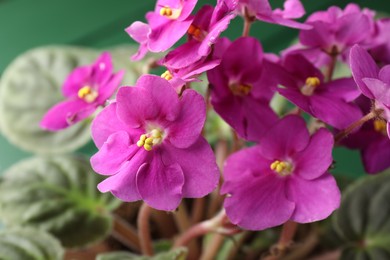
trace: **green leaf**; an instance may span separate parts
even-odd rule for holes
[[[145,256],[141,256],[126,252],[116,252],[101,254],[97,256],[96,260],[185,260],[187,255],[187,249],[185,248],[177,248],[177,249],[167,252],[160,253],[152,257]]]
[[[65,247],[77,247],[84,246],[105,238],[111,230],[112,220],[110,212],[120,204],[111,194],[102,194],[96,189],[96,185],[102,180],[101,176],[93,172],[88,161],[81,158],[60,156],[47,158],[37,157],[20,162],[7,170],[0,180],[0,218],[6,226],[30,226],[45,230],[57,237]]]
[[[390,253],[390,184],[390,171],[376,176],[368,176],[358,181],[347,189],[343,197],[340,209],[336,212],[333,218],[333,225],[335,229],[344,241],[344,251],[341,259],[363,259],[374,260],[389,259]]]
[[[15,145],[22,149],[33,152],[42,153],[59,153],[72,151],[80,147],[90,140],[89,122],[82,122],[62,131],[53,133],[40,129],[39,124],[44,114],[55,104],[64,99],[60,90],[64,80],[69,73],[77,66],[90,63],[94,60],[98,53],[89,49],[59,46],[50,46],[31,50],[15,59],[6,69],[0,82],[0,126],[2,130],[2,134]]]
[[[5,260],[59,260],[63,259],[64,251],[59,242],[52,236],[44,231],[31,229],[22,229],[18,228],[16,229],[5,230],[0,232],[0,259]]]

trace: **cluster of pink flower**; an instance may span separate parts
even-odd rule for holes
[[[220,175],[212,149],[201,133],[206,119],[206,103],[203,97],[189,86],[191,82],[198,81],[201,74],[207,72],[212,107],[234,130],[240,138],[257,144],[230,154],[224,166],[221,193],[226,194],[224,207],[231,222],[246,229],[261,230],[282,224],[289,220],[301,223],[311,222],[327,218],[340,204],[340,193],[334,178],[328,171],[333,162],[332,151],[335,144],[361,150],[363,162],[368,173],[376,173],[390,167],[390,64],[390,44],[388,31],[390,20],[384,19],[375,20],[373,11],[350,4],[343,10],[337,7],[314,13],[302,24],[291,19],[303,17],[305,11],[299,0],[286,0],[283,9],[272,9],[268,0],[218,0],[216,6],[204,5],[192,16],[197,0],[158,0],[154,11],[146,14],[147,23],[135,22],[125,30],[140,46],[133,59],[142,59],[147,52],[166,52],[186,34],[187,42],[172,50],[158,63],[167,69],[161,76],[143,75],[133,87],[120,87],[116,96],[92,122],[92,137],[99,150],[90,161],[96,173],[109,176],[97,188],[102,192],[110,192],[123,201],[143,200],[153,208],[170,211],[177,208],[182,198],[198,198],[207,195],[217,187]],[[113,74],[109,54],[104,54],[92,65],[76,69],[67,79],[62,92],[69,99],[52,108],[41,122],[42,128],[59,130],[88,117],[111,96],[119,85],[124,72]],[[249,37],[250,25],[257,20],[299,29],[299,43],[283,51],[280,56],[264,53],[259,40]],[[243,36],[233,42],[219,36],[237,16],[243,17],[245,24]],[[289,113],[279,116],[270,106],[270,101],[277,92],[297,107]],[[337,62],[349,63],[353,77],[334,79],[333,72]],[[315,119],[309,131],[302,115],[303,111]]]

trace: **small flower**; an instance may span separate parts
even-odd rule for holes
[[[307,60],[301,54],[290,54],[284,59],[283,63],[284,67],[290,74],[284,76],[282,87],[278,88],[279,93],[285,97],[304,111],[326,123],[338,129],[343,129],[362,117],[362,113],[358,106],[352,103],[360,94],[352,78],[344,78],[333,80],[329,82],[324,82],[323,73]]]
[[[224,204],[227,215],[232,223],[249,230],[261,230],[280,225],[290,220],[300,223],[309,223],[327,218],[340,205],[340,193],[334,178],[327,171],[332,162],[333,135],[323,127],[310,137],[303,119],[297,116],[287,116],[274,125],[263,137],[259,145],[239,151],[228,158],[224,168],[224,174],[225,182],[222,187],[221,194],[227,194]]]
[[[144,57],[148,50],[152,52],[164,52],[173,46],[187,31],[191,24],[193,19],[190,15],[198,0],[158,0],[154,12],[149,12],[146,14],[147,24],[137,21],[130,25],[125,31],[137,42],[140,43],[140,47],[137,53],[131,58],[134,60],[138,60]]]
[[[371,44],[366,40],[372,37],[375,31],[374,22],[374,18],[375,13],[370,10],[366,9],[361,10],[357,4],[348,4],[343,11],[337,6],[330,7],[327,11],[321,11],[313,13],[306,21],[306,24],[311,25],[313,28],[309,30],[302,30],[299,35],[300,43],[307,47],[317,50],[317,53],[324,52],[332,56],[348,54],[349,48],[356,44]]]
[[[300,29],[308,29],[313,28],[309,25],[300,23],[291,19],[297,19],[302,17],[306,13],[302,4],[299,0],[286,0],[284,3],[284,9],[279,9],[272,10],[269,0],[239,0],[237,11],[243,16],[247,18],[255,20],[255,19],[266,22],[285,26]],[[236,0],[226,0],[226,2],[233,2]]]
[[[190,66],[209,55],[211,53],[212,47],[218,40],[221,33],[226,30],[231,20],[237,16],[233,12],[235,6],[226,6],[223,0],[218,0],[217,5],[215,8],[209,5],[205,5],[197,12],[191,25],[188,30],[189,41],[169,53],[165,58],[163,62],[165,66],[174,69],[178,69]]]
[[[234,128],[241,137],[251,141],[258,141],[265,131],[279,119],[274,111],[270,108],[269,104],[273,94],[271,87],[276,87],[277,83],[278,71],[275,70],[276,65],[265,59],[261,45],[255,38],[247,37],[242,37],[231,43],[222,56],[222,61],[220,65],[207,73],[209,81],[211,85],[211,103],[218,114],[230,125]]]
[[[368,52],[358,45],[356,45],[351,49],[350,56],[350,65],[352,73],[356,83],[363,94],[363,95],[374,101],[374,110],[381,111],[380,117],[387,122],[387,132],[390,139],[390,69],[390,65],[384,66],[383,68],[379,69],[375,62]]]
[[[72,71],[67,78],[62,88],[62,93],[67,99],[52,107],[45,115],[40,124],[41,128],[51,131],[57,131],[68,127],[92,115],[98,107],[102,105],[113,95],[120,83],[124,75],[124,71],[120,71],[114,75],[113,71],[113,67],[110,54],[105,51],[92,65],[79,67]]]
[[[390,167],[390,140],[388,137],[386,129],[387,128],[385,120],[378,118],[365,123],[357,132],[349,134],[346,138],[343,139],[342,144],[351,149],[355,149],[360,150],[363,165],[367,173],[372,174],[378,173],[383,171]],[[364,96],[361,96],[357,101],[359,105],[365,113],[369,113],[371,108],[371,101]]]
[[[180,98],[168,81],[158,76],[145,75],[138,80],[135,87],[122,87],[118,92],[116,102],[109,105],[96,117],[92,125],[92,133],[93,139],[100,151],[91,158],[91,165],[97,173],[110,176],[98,185],[98,189],[102,192],[110,192],[115,196],[124,201],[132,201],[143,200],[152,207],[161,210],[174,210],[179,204],[182,198],[196,198],[205,196],[217,187],[219,177],[219,173],[211,147],[201,135],[201,131],[204,126],[206,109],[203,97],[193,90],[185,90]]]

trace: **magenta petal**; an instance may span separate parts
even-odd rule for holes
[[[237,16],[234,14],[229,14],[224,17],[216,24],[211,28],[209,32],[205,38],[202,42],[199,48],[198,53],[200,56],[206,56],[210,53],[211,49],[211,46],[216,43],[219,38],[220,34],[227,29],[229,24],[231,20],[235,18]]]
[[[320,92],[324,94],[332,99],[341,99],[348,102],[351,102],[361,95],[361,91],[357,88],[356,84],[352,78],[342,78],[334,80],[333,80],[327,83],[323,84],[321,90],[315,91],[318,93]]]
[[[116,90],[119,86],[122,80],[125,73],[125,72],[126,71],[122,70],[112,76],[109,80],[105,85],[100,87],[99,90],[99,95],[96,101],[96,102],[100,104],[104,104],[108,99],[112,97]]]
[[[202,57],[198,52],[199,47],[201,43],[195,40],[191,40],[186,43],[176,48],[167,54],[167,55],[164,60],[164,65],[169,68],[174,69],[178,69],[182,68],[187,67],[200,60]]]
[[[379,72],[379,79],[385,83],[389,85],[390,85],[390,65],[387,65],[382,68],[381,69]],[[390,49],[389,50],[390,52]]]
[[[294,160],[295,164],[294,172],[302,178],[307,180],[311,180],[317,178],[327,171],[331,164],[333,160],[332,155],[332,151],[334,143],[333,135],[329,131],[324,128],[321,128],[312,136],[309,145],[302,151],[294,156]]]
[[[175,123],[171,125],[168,129],[168,136],[169,140],[175,147],[180,148],[186,148],[195,143],[200,135],[205,121],[206,115],[206,105],[203,97],[199,94],[193,90],[186,90],[183,94],[180,101],[181,111],[180,115],[176,118]]]
[[[287,196],[289,200],[295,202],[295,210],[290,219],[299,223],[309,223],[327,218],[333,211],[339,207],[340,203],[340,191],[334,178],[328,173],[326,173],[322,176],[313,180],[307,180],[292,176],[288,181],[287,188],[288,186]]]
[[[52,131],[57,131],[68,127],[86,118],[92,114],[96,109],[94,105],[88,104],[82,100],[78,99],[76,100],[69,100],[61,102],[54,106],[47,112],[43,118],[40,123],[40,127],[47,130]]]
[[[136,176],[137,172],[145,160],[148,152],[143,149],[140,149],[139,152],[134,155],[131,160],[124,163],[124,164],[118,173],[109,177],[105,180],[98,184],[99,191],[104,193],[110,191],[113,195],[121,200],[125,201],[130,202],[136,201],[142,199],[138,191],[136,183]]]
[[[92,67],[90,66],[82,66],[76,68],[70,73],[66,79],[62,88],[62,92],[65,97],[77,97],[78,93],[79,90],[84,86],[90,84],[90,78],[92,71]]]
[[[132,38],[137,42],[139,43],[143,43],[147,41],[148,39],[148,35],[149,35],[151,30],[149,25],[145,23],[137,21],[133,23],[128,27],[125,30],[129,35]]]
[[[102,147],[105,141],[113,134],[119,131],[124,131],[130,134],[130,137],[137,138],[142,134],[139,130],[131,128],[118,119],[116,112],[117,105],[116,103],[112,103],[100,112],[93,121],[91,127],[92,137],[95,143],[98,148]]]
[[[275,175],[270,174],[254,178],[248,171],[239,173],[242,174],[241,178],[236,180],[238,184],[245,188],[237,189],[229,191],[229,195],[225,199],[224,206],[227,215],[232,223],[249,230],[262,230],[280,225],[289,220],[294,211],[295,206],[294,203],[288,200],[285,195],[285,182]]]
[[[362,112],[357,105],[352,103],[348,103],[343,100],[329,98],[325,96],[313,95],[311,98],[312,112],[311,114],[321,120],[338,129],[343,129],[347,127],[354,122],[358,120],[363,116]]]
[[[92,67],[93,71],[91,76],[92,76],[92,82],[99,85],[98,89],[99,93],[100,93],[102,85],[104,88],[106,84],[112,75],[113,67],[111,55],[107,52],[103,52],[95,62]]]
[[[300,1],[301,0],[286,0],[284,3],[284,10],[280,12],[283,16],[283,18],[290,19],[294,19],[301,18],[305,13],[304,7]],[[275,9],[274,13],[276,11]]]
[[[157,29],[153,29],[149,36],[149,44],[148,46],[150,51],[155,52],[163,52],[167,50],[173,46],[181,37],[185,35],[193,20],[191,17],[187,19],[179,22],[180,21],[171,20],[167,22],[162,26]],[[148,13],[147,17],[149,24],[157,23],[160,22],[156,20],[165,19],[161,15],[153,12],[152,13]]]
[[[224,182],[221,189],[221,194],[225,194],[233,192],[242,189],[241,183],[236,179],[242,179],[243,182],[245,178],[253,178],[256,176],[260,176],[266,173],[271,173],[270,166],[273,161],[263,158],[261,154],[258,146],[254,146],[239,151],[232,154],[228,157],[225,163],[224,168]],[[248,176],[244,177],[246,173]]]
[[[390,106],[390,85],[385,83],[378,79],[370,78],[363,78],[362,80],[373,95],[376,100],[382,103],[387,106]]]
[[[170,211],[175,210],[178,206],[183,196],[182,191],[185,180],[181,167],[176,163],[169,165],[164,165],[160,152],[154,152],[152,161],[141,166],[137,174],[136,179],[138,190],[142,198],[147,204],[156,209]]]
[[[163,161],[174,161],[179,164],[183,172],[185,181],[182,191],[183,193],[183,197],[190,198],[197,198],[202,197],[210,193],[217,187],[220,176],[215,157],[211,148],[207,141],[201,136],[200,136],[196,142],[191,146],[185,149],[179,149],[169,145],[164,145]]]
[[[91,164],[94,171],[100,174],[105,175],[111,175],[117,173],[120,169],[125,161],[129,159],[133,155],[134,155],[139,148],[135,145],[131,146],[131,141],[129,135],[125,131],[121,131],[115,133],[111,135],[95,155],[91,157]]]
[[[299,36],[300,43],[304,45],[312,47],[316,47],[329,48],[332,44],[334,42],[334,38],[333,36],[329,31],[329,26],[325,23],[321,21],[317,21],[310,23],[313,27],[313,29],[307,30],[301,30]]]
[[[373,173],[378,173],[383,171],[390,167],[390,160],[389,162],[390,154],[390,142],[389,138],[384,136],[384,137],[377,140],[371,142],[366,149],[365,148],[362,152],[363,163],[367,172],[372,174]]]
[[[131,127],[137,128],[144,124],[148,120],[152,120],[158,117],[162,118],[165,117],[166,119],[171,121],[175,119],[179,111],[178,109],[179,101],[177,93],[167,80],[155,75],[145,75],[138,79],[135,87],[123,87],[119,89],[117,96],[117,101],[118,105],[117,110],[117,114],[120,119]]]
[[[369,32],[371,28],[370,27],[370,22],[367,16],[362,13],[350,13],[352,14],[347,14],[342,17],[338,18],[338,25],[340,29],[337,32],[336,37],[338,41],[350,46],[355,43],[363,41],[367,36],[367,34],[361,32]]]
[[[350,65],[353,76],[358,86],[364,95],[371,99],[375,98],[369,89],[368,89],[366,85],[362,80],[364,78],[378,78],[379,70],[375,62],[368,52],[358,45],[352,47],[350,54]]]
[[[277,123],[265,134],[260,142],[260,150],[262,155],[266,158],[273,160],[277,159],[282,160],[288,157],[297,152],[301,151],[308,145],[310,137],[306,125],[305,121],[300,117],[290,115],[292,116],[287,116],[282,119]]]
[[[298,88],[294,88],[293,87],[289,88],[278,88],[278,92],[294,104],[304,111],[311,114],[311,110],[310,99],[306,96],[302,94]]]

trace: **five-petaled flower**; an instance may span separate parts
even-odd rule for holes
[[[91,65],[78,67],[69,74],[62,88],[62,93],[67,99],[55,105],[48,111],[40,122],[40,126],[44,129],[52,131],[57,131],[68,127],[92,115],[98,107],[104,104],[114,93],[122,80],[125,71],[120,71],[114,75],[113,71],[113,67],[110,54],[105,52]]]
[[[297,116],[287,116],[274,125],[263,137],[259,145],[244,149],[232,155],[227,159],[224,169],[225,182],[222,187],[221,193],[227,194],[224,205],[228,217],[233,223],[250,230],[261,230],[280,225],[290,220],[300,223],[306,223],[326,219],[340,204],[340,192],[333,176],[327,172],[332,162],[333,135],[323,127],[310,137],[304,120]]]
[[[96,117],[92,125],[92,137],[100,151],[91,158],[91,165],[97,173],[110,176],[98,185],[98,189],[102,192],[110,192],[123,201],[132,201],[143,200],[152,207],[161,210],[174,210],[179,204],[182,198],[196,198],[205,196],[217,187],[219,177],[219,173],[211,147],[201,135],[201,131],[205,121],[206,111],[205,102],[202,96],[193,90],[185,90],[180,98],[168,81],[158,76],[144,75],[137,82],[135,87],[122,87],[118,92],[116,102],[109,105]]]

